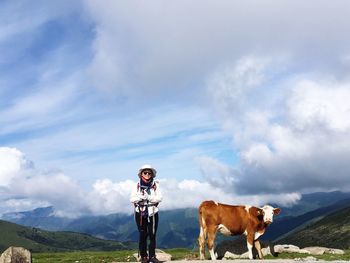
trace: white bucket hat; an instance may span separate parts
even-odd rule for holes
[[[156,177],[156,173],[157,173],[156,169],[154,168],[149,164],[146,164],[142,166],[141,167],[139,170],[138,176],[140,177],[143,170],[148,170],[146,169],[152,170],[153,174],[153,177]]]

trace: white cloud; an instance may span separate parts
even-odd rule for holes
[[[233,146],[239,153],[240,163],[234,167],[227,167],[211,156],[199,162],[203,171],[213,171],[216,177],[202,171],[208,182],[223,189],[233,186],[241,193],[263,193],[289,191],[307,191],[311,189],[347,188],[348,182],[342,171],[337,172],[337,178],[332,185],[327,185],[325,178],[338,166],[339,162],[346,164],[342,155],[347,151],[340,145],[347,145],[346,131],[348,127],[347,108],[348,90],[346,78],[347,66],[344,60],[348,55],[349,36],[343,34],[348,17],[343,9],[350,5],[343,0],[336,8],[327,2],[321,2],[316,11],[313,3],[301,3],[286,1],[270,1],[252,5],[248,2],[221,1],[221,6],[208,1],[183,1],[170,5],[163,5],[158,0],[146,4],[132,1],[122,4],[111,1],[104,5],[91,0],[87,7],[97,27],[95,56],[91,66],[93,78],[109,81],[109,88],[130,98],[145,94],[149,99],[165,90],[170,94],[178,93],[191,83],[197,98],[203,96],[202,83],[206,80],[208,100],[219,115],[223,129],[233,138]],[[99,59],[101,52],[112,54],[114,59],[103,65]],[[317,168],[316,162],[328,163],[327,153],[333,157],[330,166]],[[111,72],[105,66],[115,72],[115,77],[104,78],[104,72]],[[176,19],[180,9],[183,19]],[[111,48],[110,42],[119,43]],[[133,87],[132,91],[124,89],[129,86]],[[334,79],[327,80],[326,73]],[[323,150],[319,150],[319,145],[325,145]],[[337,85],[337,78],[343,84]],[[305,81],[300,82],[301,75]],[[331,94],[335,90],[338,95]],[[300,17],[297,22],[294,17]]]
[[[213,100],[222,119],[224,129],[231,135],[240,154],[240,162],[235,168],[229,167],[222,169],[223,164],[216,160],[210,162],[213,170],[217,171],[216,179],[241,194],[263,193],[304,192],[319,190],[324,191],[336,189],[348,191],[350,187],[350,179],[346,171],[350,169],[349,162],[349,131],[350,127],[349,117],[350,83],[347,79],[340,81],[326,76],[315,79],[315,74],[290,75],[277,82],[282,87],[276,88],[276,78],[269,78],[273,62],[253,73],[260,79],[266,79],[251,86],[246,82],[244,74],[239,77],[239,65],[232,67],[231,74],[226,70],[215,73],[209,83],[208,91]],[[226,90],[234,90],[229,94],[234,94],[237,90],[241,93],[235,100],[226,95]],[[227,75],[238,76],[237,80],[227,81]],[[217,180],[209,179],[213,186],[217,185]],[[207,164],[201,164],[202,170],[207,170]],[[208,177],[207,173],[203,171],[204,177]],[[226,103],[221,102],[226,99]]]
[[[272,157],[272,153],[270,149],[269,149],[267,145],[260,143],[256,143],[249,148],[244,152],[242,152],[242,158],[246,163],[250,165],[254,165],[257,163],[261,162],[267,164],[271,161]]]
[[[76,88],[69,83],[63,83],[57,86],[52,86],[46,82],[43,86],[45,87],[32,94],[26,96],[22,96],[12,103],[14,104],[6,110],[2,111],[3,121],[9,123],[21,121],[24,123],[30,123],[29,119],[35,119],[30,122],[39,122],[40,125],[42,120],[56,115],[58,111],[60,111],[65,108],[77,97],[79,93]],[[49,89],[46,85],[50,85]]]
[[[0,186],[7,187],[11,181],[20,176],[27,175],[29,170],[32,168],[32,163],[26,159],[24,154],[17,149],[13,148],[5,147],[0,147]]]
[[[226,190],[230,192],[232,184],[233,186],[236,180],[234,174],[238,172],[234,170],[234,169],[212,158],[208,157],[198,157],[197,162],[206,181],[216,188],[220,188]],[[232,192],[235,193],[234,189],[232,189]]]
[[[3,212],[18,212],[29,211],[36,208],[43,207],[47,207],[51,205],[49,202],[45,201],[39,201],[31,199],[25,198],[24,199],[16,198],[17,199],[12,199],[2,200],[2,208],[0,212],[0,216],[2,211]]]
[[[162,192],[163,200],[159,206],[163,210],[167,210],[190,207],[197,208],[203,200],[213,200],[224,203],[234,204],[247,204],[262,205],[271,202],[277,203],[281,205],[290,205],[295,203],[300,199],[300,195],[296,193],[292,193],[284,195],[240,196],[230,193],[224,191],[218,187],[214,187],[210,184],[206,182],[200,182],[196,180],[186,180],[164,179],[159,180],[160,185],[159,190]],[[131,190],[135,187],[137,182],[129,180],[120,182],[113,182],[110,180],[105,179],[97,181],[94,185],[94,190],[89,197],[90,198],[93,212],[99,214],[105,214],[117,212],[130,213],[133,211],[133,207],[129,200]]]
[[[90,67],[90,77],[98,88],[111,90],[127,99],[160,97],[164,94],[184,98],[182,94],[190,88],[199,90],[207,76],[219,66],[231,64],[245,56],[256,55],[270,57],[286,56],[290,59],[283,67],[291,66],[293,70],[305,67],[324,71],[343,72],[344,65],[339,65],[339,60],[348,56],[348,47],[350,37],[344,33],[349,20],[346,10],[350,7],[348,1],[340,1],[336,6],[326,1],[318,2],[316,11],[312,2],[277,1],[273,0],[259,3],[248,1],[222,1],[218,4],[211,1],[178,1],[165,4],[160,1],[129,1],[125,3],[114,1],[103,1],[90,0],[84,3],[91,19],[95,22],[96,32],[94,43],[94,57]],[[254,74],[255,79],[247,78],[247,83],[260,82],[259,75]],[[246,59],[247,64],[240,64],[244,73],[248,73],[245,67],[254,69]],[[186,95],[192,99],[200,93],[196,92]]]
[[[347,132],[350,128],[350,121],[349,117],[350,111],[350,107],[348,100],[350,97],[350,83],[337,83],[337,81],[321,82],[309,80],[302,80],[297,83],[295,88],[292,91],[291,97],[288,102],[289,117],[293,123],[297,128],[302,130],[312,128],[326,129],[330,131],[341,132]]]
[[[119,212],[120,213],[130,213],[133,211],[133,207],[129,200],[130,200],[131,191],[136,184],[136,182],[129,180],[118,182],[113,182],[108,179],[102,179],[96,181],[93,186],[93,190],[88,196],[88,200],[91,211],[96,214],[106,214]]]
[[[15,180],[12,178],[8,184],[2,188],[3,193],[2,198],[3,204],[1,212],[30,210],[39,206],[46,206],[51,205],[55,207],[55,214],[59,216],[65,216],[74,217],[87,214],[133,213],[133,206],[129,200],[132,189],[135,187],[137,182],[133,180],[118,181],[114,182],[109,179],[101,179],[96,181],[92,186],[92,191],[83,190],[72,178],[60,172],[41,173],[33,168],[30,176],[17,176]],[[247,204],[262,205],[268,202],[272,202],[285,205],[296,203],[301,196],[293,192],[284,196],[271,194],[259,196],[253,195],[241,197],[234,192],[224,191],[223,186],[219,184],[215,186],[207,182],[200,182],[196,180],[177,180],[173,179],[159,178],[160,186],[159,190],[161,191],[164,197],[160,207],[165,210],[189,207],[198,207],[201,202],[205,200],[213,200],[224,203]],[[26,163],[28,162],[23,153],[15,149],[5,148],[0,148],[1,151],[5,152],[16,162],[24,161]],[[23,174],[22,171],[28,168],[17,166],[13,169],[18,174]],[[8,174],[6,170],[1,170],[0,175],[2,177]],[[215,168],[210,165],[207,167],[210,173]],[[0,161],[6,161],[7,159],[0,155]],[[204,159],[200,161],[210,161]],[[225,167],[220,167],[225,171]]]
[[[28,209],[32,204],[33,208],[40,204],[50,204],[55,206],[58,211],[62,210],[68,215],[86,211],[84,196],[83,192],[73,179],[58,171],[54,171],[43,173],[34,168],[34,164],[20,151],[14,148],[0,147],[0,163],[2,168],[0,172],[2,191],[2,199],[5,205],[2,208],[2,212],[7,210],[24,208]]]
[[[211,76],[208,81],[208,91],[212,98],[215,102],[213,106],[216,106],[218,110],[223,111],[222,113],[225,114],[232,111],[236,114],[248,103],[250,93],[265,80],[263,73],[268,63],[268,59],[251,57],[246,57],[239,60],[235,65],[226,67],[218,71]]]

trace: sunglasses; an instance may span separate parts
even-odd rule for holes
[[[146,175],[152,175],[153,173],[149,171],[143,171],[142,173]]]

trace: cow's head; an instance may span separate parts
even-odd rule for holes
[[[264,212],[261,208],[255,207],[250,207],[249,209],[249,213],[254,217],[259,219],[259,221],[263,221]]]
[[[272,223],[273,221],[273,217],[274,215],[278,215],[281,211],[281,209],[279,208],[273,208],[273,207],[269,205],[266,205],[260,209],[264,210],[263,211],[263,217],[264,223],[268,224],[268,225]]]

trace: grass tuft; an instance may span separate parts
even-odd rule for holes
[[[136,260],[133,256],[133,254],[138,252],[135,250],[123,250],[119,251],[103,252],[86,251],[82,252],[38,253],[33,253],[33,263],[72,263],[70,262],[79,263],[100,263],[123,262],[135,262]],[[174,249],[165,249],[164,251],[172,255],[172,260],[198,260],[199,256],[197,250],[193,250],[184,248],[178,248]],[[350,250],[345,250],[345,254],[341,255],[326,254],[318,256],[312,256],[320,260],[333,261],[350,261]],[[270,256],[266,256],[265,259],[288,259],[305,258],[311,255],[308,254],[290,253],[281,253],[276,257]]]

